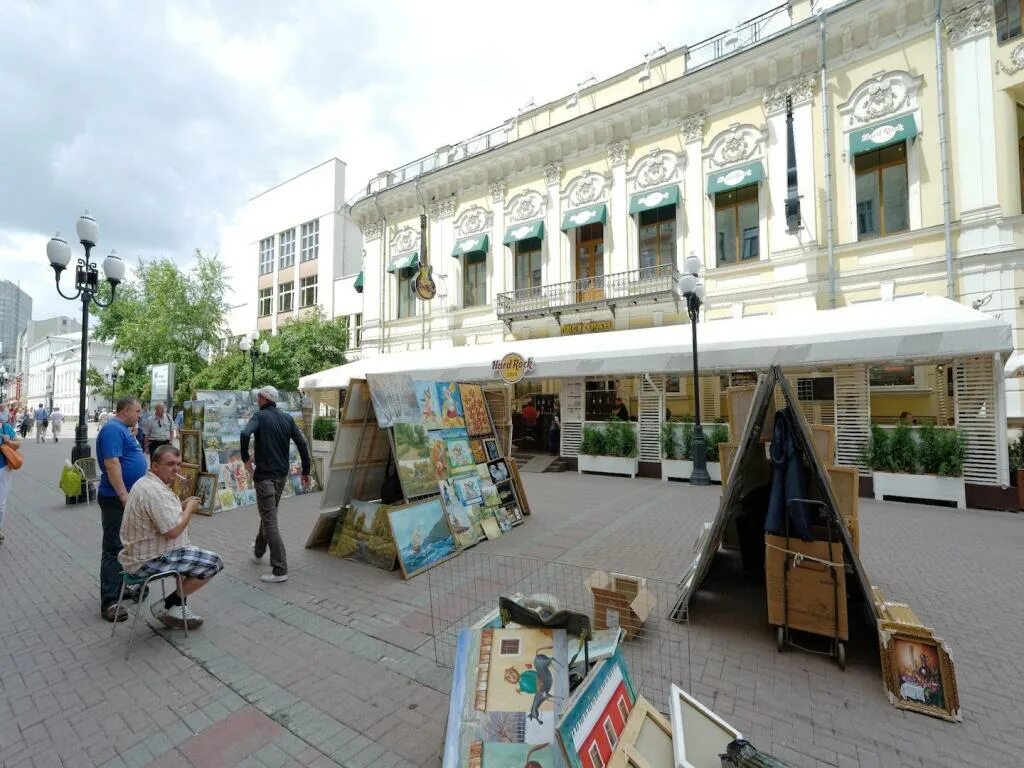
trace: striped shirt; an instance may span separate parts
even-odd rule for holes
[[[128,498],[120,532],[123,548],[117,558],[127,572],[135,573],[146,563],[159,557],[170,550],[189,547],[187,527],[179,536],[172,538],[164,535],[180,523],[182,516],[181,502],[169,487],[152,472],[147,472],[145,476],[133,485]]]

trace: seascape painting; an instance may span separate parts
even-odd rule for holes
[[[457,550],[456,544],[440,499],[436,497],[428,500],[390,509],[388,513],[388,519],[403,575],[408,579],[453,556]]]

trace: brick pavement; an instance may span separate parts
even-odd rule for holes
[[[193,602],[209,621],[190,638],[143,628],[128,663],[123,662],[124,626],[113,641],[97,613],[99,518],[97,507],[65,507],[55,486],[59,464],[71,446],[67,440],[58,446],[28,444],[26,468],[15,479],[0,566],[0,765],[6,766],[279,766],[284,765],[435,766],[446,712],[449,671],[434,664],[428,576],[407,582],[392,574],[301,549],[317,513],[318,497],[288,500],[281,515],[291,567],[291,581],[277,586],[258,583],[259,566],[247,561],[256,512],[239,509],[194,522],[193,540],[220,551],[228,567]],[[886,701],[872,643],[854,643],[848,669],[841,673],[830,659],[795,651],[777,654],[761,594],[745,582],[727,559],[717,566],[695,605],[688,672],[694,692],[757,743],[797,767],[1015,765],[1024,762],[1024,706],[1014,694],[1024,683],[1018,628],[1024,625],[1019,554],[1024,543],[1024,518],[1008,514],[862,501],[860,514],[864,567],[889,598],[906,601],[953,646],[965,723],[953,724],[893,709]],[[591,476],[526,474],[534,515],[525,526],[474,551],[644,574],[667,583],[679,580],[702,521],[714,515],[719,489]]]

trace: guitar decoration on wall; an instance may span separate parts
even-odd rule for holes
[[[424,213],[420,215],[421,236],[420,247],[421,251],[418,271],[412,283],[412,288],[417,297],[424,301],[428,301],[434,298],[436,294],[436,285],[432,275],[432,269],[428,263],[427,234],[427,217]]]

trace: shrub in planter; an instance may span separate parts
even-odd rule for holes
[[[693,439],[695,430],[695,426],[693,422],[687,422],[683,424],[682,433],[682,454],[681,458],[688,460],[692,460],[692,453]]]
[[[580,454],[596,456],[605,455],[605,435],[604,430],[594,427],[584,427],[580,449]]]
[[[918,457],[921,471],[926,474],[957,477],[962,475],[966,447],[962,434],[957,429],[937,429],[929,424],[920,428],[919,433]]]
[[[917,458],[918,450],[912,435],[910,426],[902,422],[896,426],[891,435],[889,452],[892,469],[890,471],[900,473],[915,473],[917,469]]]
[[[874,471],[892,471],[892,465],[889,433],[877,424],[872,424],[870,428],[870,438],[864,452],[865,463]]]
[[[662,457],[666,459],[670,459],[674,460],[682,458],[682,448],[677,438],[675,427],[671,422],[666,422],[662,424],[661,437]]]
[[[330,417],[316,417],[313,423],[313,440],[333,441],[336,433],[336,420]]]
[[[720,423],[716,423],[706,438],[706,460],[710,462],[719,462],[719,444],[729,441],[729,435],[727,425]]]
[[[616,419],[610,419],[604,430],[604,443],[605,455],[616,457],[633,458],[637,455],[636,440],[636,435],[631,422],[620,421]]]

